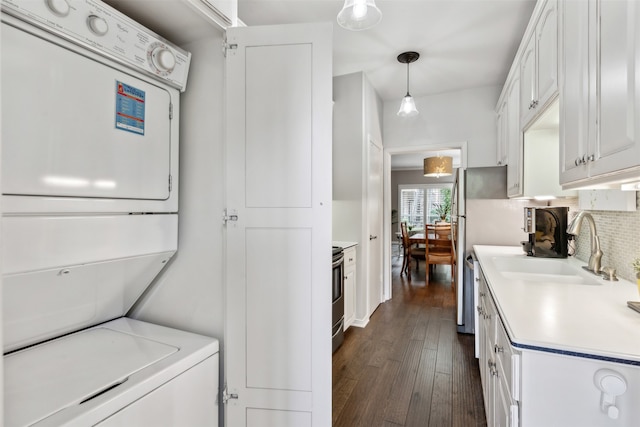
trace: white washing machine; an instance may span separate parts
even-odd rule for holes
[[[178,231],[178,181],[179,94],[186,86],[190,55],[98,0],[2,0],[1,54],[2,114],[2,289],[3,295],[4,405],[6,426],[100,425],[127,426],[218,426],[218,340],[133,319],[125,316],[176,252]]]

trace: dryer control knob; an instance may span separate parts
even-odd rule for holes
[[[170,50],[165,47],[160,46],[154,49],[152,53],[151,57],[153,64],[160,72],[164,72],[169,73],[173,70],[176,64],[176,59],[174,55]]]
[[[70,10],[70,6],[69,5],[68,0],[46,0],[46,4],[49,9],[56,15],[61,17],[65,17],[69,14]]]
[[[109,28],[106,20],[98,16],[94,15],[90,15],[87,19],[87,24],[91,32],[99,36],[102,36],[108,33]]]

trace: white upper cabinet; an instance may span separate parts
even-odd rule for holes
[[[520,111],[522,128],[526,127],[533,118],[544,109],[549,102],[554,98],[558,90],[558,66],[558,25],[557,0],[547,0],[543,5],[541,12],[538,16],[534,31],[526,37],[527,43],[522,53],[520,64]]]
[[[533,115],[535,111],[535,101],[537,96],[536,91],[536,74],[535,69],[536,63],[535,40],[536,42],[535,34],[531,34],[529,38],[522,56],[520,63],[520,110],[523,124],[527,123]]]
[[[561,148],[560,152],[561,170],[560,179],[564,188],[586,187],[592,185],[640,179],[640,92],[637,67],[640,60],[640,3],[634,0],[622,1],[611,1],[591,0],[587,2],[562,1],[561,30],[562,43],[561,86]]]
[[[507,193],[508,197],[515,197],[522,196],[523,192],[523,188],[522,135],[519,124],[520,81],[516,73],[516,77],[511,81],[506,94],[507,106],[507,127],[506,131],[507,137],[507,153],[508,157],[507,164]]]
[[[596,56],[600,60],[596,71],[598,123],[598,133],[596,137],[596,149],[593,154],[597,160],[591,166],[591,177],[629,167],[640,165],[640,100],[638,63],[640,57],[640,4],[635,0],[627,1],[599,1],[598,7],[600,28],[595,31],[599,35]]]
[[[506,165],[508,161],[508,153],[507,149],[508,143],[508,117],[507,98],[499,100],[499,107],[497,113],[497,126],[496,165],[501,166]]]
[[[544,7],[536,28],[537,48],[536,47],[537,63],[537,100],[536,107],[540,112],[558,92],[558,5],[557,0],[549,0]]]
[[[561,40],[561,57],[560,72],[561,76],[560,95],[560,183],[573,181],[587,177],[587,169],[583,164],[583,156],[586,156],[589,134],[595,131],[595,127],[590,129],[589,119],[590,113],[589,108],[594,102],[589,99],[594,90],[590,86],[591,82],[589,78],[589,3],[585,2],[563,1],[560,26]]]

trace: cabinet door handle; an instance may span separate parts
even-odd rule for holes
[[[494,346],[494,351],[497,355],[497,353],[502,353],[504,352],[504,348],[496,344]]]
[[[498,374],[496,366],[496,363],[491,360],[488,360],[488,365],[490,373],[493,376],[497,376]]]
[[[582,163],[587,164],[585,163],[591,162],[595,160],[595,155],[593,154],[589,154],[591,155],[584,155],[582,159]]]
[[[576,158],[574,164],[575,162],[575,166],[580,166],[583,162],[584,161],[580,158]]]
[[[377,239],[377,236],[370,235],[369,239],[372,240]]]

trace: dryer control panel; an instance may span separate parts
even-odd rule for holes
[[[190,53],[170,43],[113,8],[97,0],[48,0],[36,1],[2,0],[2,11],[106,57],[155,77],[182,91],[186,89],[186,83],[191,57]]]

